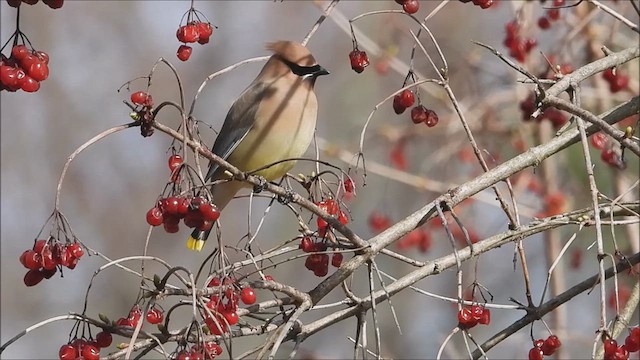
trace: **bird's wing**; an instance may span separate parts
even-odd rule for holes
[[[230,109],[226,117],[222,127],[213,145],[212,152],[217,155],[226,160],[248,133],[254,125],[256,117],[256,113],[262,100],[269,95],[274,90],[265,82],[256,81],[247,88],[234,103]],[[218,164],[211,162],[205,180],[206,181],[213,179],[219,168]]]

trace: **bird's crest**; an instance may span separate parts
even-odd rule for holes
[[[317,64],[316,61],[308,49],[299,43],[291,41],[278,41],[267,43],[266,49],[288,61],[301,66],[311,66]]]

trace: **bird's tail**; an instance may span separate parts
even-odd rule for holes
[[[238,181],[231,181],[218,184],[212,187],[211,191],[212,195],[212,201],[217,207],[221,213],[228,203],[232,200],[235,195],[242,187],[247,186],[243,183]],[[187,248],[196,251],[201,251],[211,232],[211,229],[207,230],[199,230],[195,228],[187,240]]]
[[[193,231],[187,240],[187,248],[194,251],[201,251],[205,243],[209,236],[211,229],[207,230],[202,230],[194,229]]]

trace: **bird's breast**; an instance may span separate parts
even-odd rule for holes
[[[249,132],[230,156],[228,161],[244,171],[252,171],[286,159],[302,157],[309,146],[315,130],[317,115],[317,99],[312,89],[301,81],[297,81],[292,84],[284,81],[272,83],[275,91],[270,92],[269,97],[262,100],[256,112],[255,123]],[[296,161],[285,161],[259,171],[255,174],[262,176],[271,181],[284,176],[294,165]]]

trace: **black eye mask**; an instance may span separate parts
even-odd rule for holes
[[[295,63],[289,61],[285,59],[281,58],[281,59],[289,68],[294,74],[303,77],[315,77],[329,74],[329,72],[321,66],[316,64],[312,66],[301,66]]]

